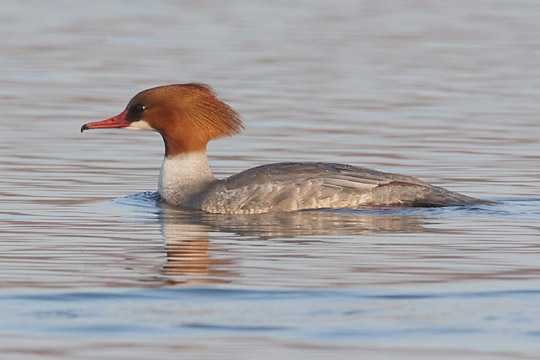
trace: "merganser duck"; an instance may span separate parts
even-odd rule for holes
[[[333,208],[357,208],[363,206],[447,206],[493,203],[467,196],[432,185],[410,176],[382,172],[362,167],[336,163],[310,162],[292,162],[271,164],[255,167],[221,180],[215,179],[208,165],[206,148],[209,141],[242,132],[243,126],[241,118],[236,111],[219,99],[209,86],[197,83],[187,83],[162,86],[144,90],[132,98],[123,112],[107,120],[84,124],[80,129],[116,128],[157,131],[162,137],[165,145],[165,154],[159,177],[158,192],[166,202],[174,205],[213,213],[248,214],[274,212],[287,212],[308,209]]]

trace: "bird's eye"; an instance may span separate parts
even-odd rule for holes
[[[134,108],[136,113],[139,114],[141,114],[145,109],[146,111],[146,109],[145,105],[141,104],[136,104]]]
[[[126,121],[133,122],[141,120],[143,118],[145,110],[147,110],[146,106],[140,103],[138,103],[130,106],[126,116]]]

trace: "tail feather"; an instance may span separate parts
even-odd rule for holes
[[[393,182],[376,188],[372,192],[374,203],[383,203],[389,205],[402,205],[418,207],[435,207],[452,206],[469,205],[496,204],[497,202],[479,199],[461,194],[456,192],[450,191],[440,187],[427,185],[418,185],[397,183]]]

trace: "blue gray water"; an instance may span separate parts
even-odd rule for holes
[[[0,126],[0,358],[5,359],[144,359],[155,358],[292,359],[365,358],[388,359],[537,359],[540,352],[540,124],[540,3],[536,1],[340,1],[253,2],[245,1],[142,1],[44,2],[3,0],[0,18]],[[343,162],[411,175],[468,195],[501,201],[498,205],[431,209],[381,208],[240,216],[211,215],[172,208],[160,203],[155,193],[163,148],[158,134],[107,130],[79,133],[80,125],[119,114],[133,94],[149,86],[190,81],[206,82],[245,117],[245,134],[209,144],[210,165],[219,178],[260,164],[290,160]]]

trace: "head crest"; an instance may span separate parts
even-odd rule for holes
[[[202,133],[209,138],[208,140],[216,139],[221,137],[230,136],[240,133],[244,129],[241,116],[230,106],[217,98],[217,96],[210,86],[198,83],[190,83],[186,84],[177,85],[181,92],[190,92],[185,95],[187,100],[191,100],[190,102],[192,106],[185,106],[185,115],[190,117]]]

